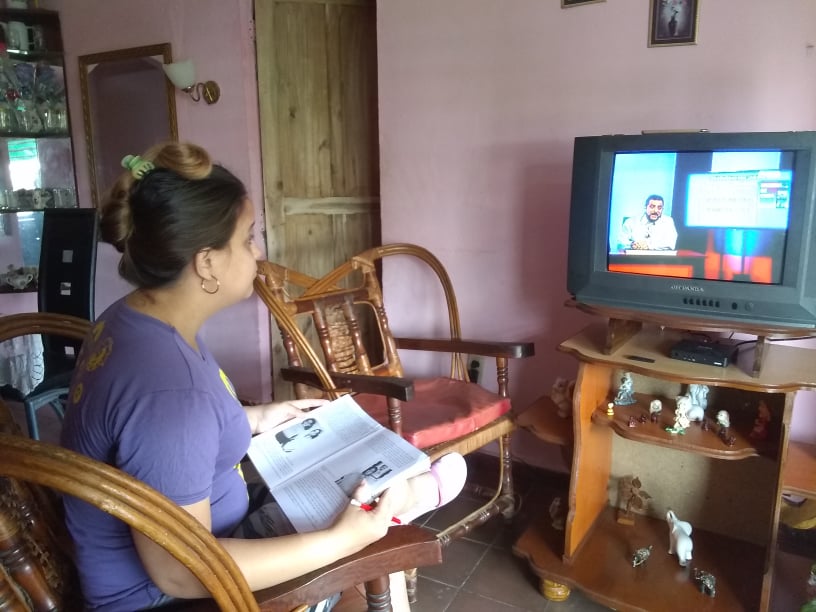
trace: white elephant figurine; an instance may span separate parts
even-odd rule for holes
[[[692,526],[687,522],[679,520],[675,513],[671,510],[668,510],[666,516],[667,523],[669,527],[669,554],[677,554],[678,560],[681,567],[686,567],[690,562],[692,558],[693,543],[691,538]]]

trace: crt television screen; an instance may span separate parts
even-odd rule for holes
[[[609,253],[606,267],[611,272],[768,284],[781,284],[790,207],[790,195],[793,182],[794,152],[763,150],[757,151],[630,152],[615,154],[611,180],[608,235]]]

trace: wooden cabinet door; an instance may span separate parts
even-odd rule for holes
[[[352,255],[380,243],[379,160],[377,117],[376,8],[375,0],[255,0],[255,14],[267,259],[318,277]],[[277,330],[272,328],[272,364],[276,400],[290,397],[289,385],[278,379],[277,371],[286,361]]]

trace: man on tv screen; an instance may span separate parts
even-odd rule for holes
[[[621,228],[621,236],[619,242],[623,250],[674,250],[677,242],[677,233],[673,219],[663,214],[664,206],[664,197],[653,193],[646,198],[644,213],[639,217],[628,217],[624,219]]]

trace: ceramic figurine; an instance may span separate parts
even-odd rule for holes
[[[728,412],[724,410],[717,411],[716,419],[717,423],[720,427],[721,432],[725,430],[726,435],[730,426],[730,416]]]
[[[711,573],[700,570],[698,568],[694,568],[693,573],[694,580],[697,584],[700,592],[711,597],[715,597],[716,593],[716,578]]]
[[[565,527],[565,517],[563,512],[561,511],[562,501],[561,497],[555,497],[552,501],[549,507],[549,514],[552,520],[552,527],[557,530],[563,531]]]
[[[771,414],[769,409],[764,400],[760,400],[757,409],[758,413],[754,422],[754,426],[749,435],[752,439],[759,440],[765,440],[768,435],[768,424],[771,419]]]
[[[675,412],[675,417],[674,426],[665,428],[667,432],[674,434],[684,435],[686,430],[690,424],[690,420],[687,413],[689,402],[678,402]],[[686,396],[679,396],[678,399],[679,399]]]
[[[613,402],[609,402],[607,406],[607,409],[606,414],[611,417],[614,416],[614,404]]]
[[[647,561],[651,553],[653,546],[650,546],[637,549],[634,554],[632,560],[632,567],[637,567],[641,565]]]
[[[650,419],[652,423],[657,423],[659,420],[660,414],[662,410],[662,404],[661,400],[657,399],[653,399],[650,403],[649,412],[650,410]]]
[[[618,510],[617,522],[621,524],[630,526],[634,524],[635,514],[634,510],[643,511],[651,497],[648,493],[641,488],[641,482],[637,476],[624,476],[619,481],[620,502],[623,507]]]
[[[704,411],[707,409],[707,397],[709,393],[709,387],[705,385],[691,383],[693,384],[689,384],[687,393],[691,398],[693,404],[699,406]]]
[[[624,372],[622,376],[619,388],[613,404],[621,406],[630,405],[636,403],[636,400],[634,399],[633,382],[632,374],[629,372]]]
[[[666,516],[667,523],[669,527],[669,554],[676,554],[681,567],[686,567],[692,559],[693,542],[691,538],[692,526],[687,522],[679,520],[675,513],[671,510],[668,510]]]
[[[637,421],[635,417],[633,416],[629,416],[628,422],[628,426],[629,428],[633,428],[637,427]]]
[[[689,421],[702,421],[705,417],[704,409],[695,403],[690,395],[682,395],[676,397],[676,401],[677,409],[680,410],[688,417]]]
[[[555,381],[551,390],[550,396],[557,407],[557,415],[562,418],[566,418],[572,414],[572,400],[574,391],[575,381],[568,381],[564,378],[558,377]]]

